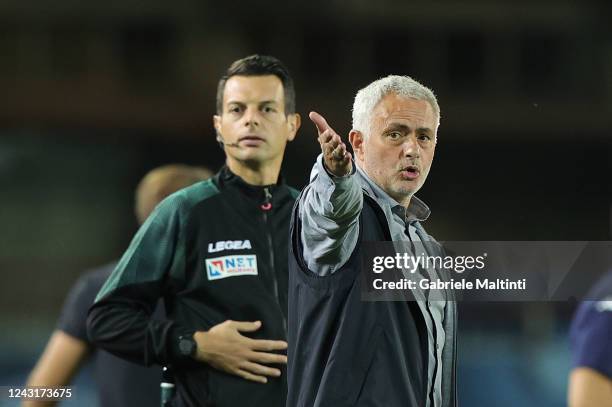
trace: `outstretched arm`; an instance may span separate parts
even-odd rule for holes
[[[356,245],[359,232],[359,216],[363,203],[362,191],[358,181],[354,175],[355,169],[351,154],[347,151],[347,147],[340,137],[329,125],[323,116],[312,111],[309,116],[317,128],[318,138],[322,154],[318,157],[313,170],[314,178],[303,193],[300,203],[299,214],[302,223],[301,239],[304,250],[304,258],[310,270],[320,275],[328,275],[333,273],[347,261]]]

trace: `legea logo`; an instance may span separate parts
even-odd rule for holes
[[[208,243],[208,252],[211,253],[217,252],[225,250],[235,250],[250,249],[252,248],[250,240],[236,240],[232,241],[229,240],[225,241],[218,241],[214,243]]]
[[[256,255],[231,255],[221,257],[206,259],[205,262],[208,280],[216,280],[234,276],[249,275],[258,275]]]

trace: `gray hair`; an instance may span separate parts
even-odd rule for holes
[[[434,111],[437,125],[440,121],[440,109],[436,98],[432,90],[408,76],[389,75],[389,76],[376,80],[357,92],[353,105],[352,118],[352,125],[353,129],[358,130],[367,138],[370,128],[370,121],[372,112],[381,99],[388,94],[393,93],[402,97],[427,101],[431,106]]]

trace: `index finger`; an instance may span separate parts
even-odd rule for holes
[[[331,129],[324,117],[318,113],[314,111],[309,112],[309,117],[313,123],[314,123],[317,128],[319,135],[328,129]]]
[[[287,342],[279,340],[257,340],[253,339],[249,341],[251,349],[255,350],[264,351],[284,350],[287,349]]]

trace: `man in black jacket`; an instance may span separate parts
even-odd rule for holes
[[[355,155],[355,163],[341,139],[318,113],[312,112],[310,117],[317,127],[322,152],[312,171],[310,184],[304,189],[293,216],[289,270],[289,369],[287,407],[353,407],[357,406],[404,407],[450,407],[455,405],[456,307],[453,301],[447,301],[451,294],[417,289],[407,293],[411,301],[363,301],[361,293],[368,290],[360,277],[362,270],[362,257],[370,242],[390,241],[391,251],[419,255],[422,249],[431,254],[439,253],[440,248],[419,223],[429,216],[429,208],[414,195],[425,182],[434,157],[440,113],[437,101],[431,90],[406,76],[388,76],[372,83],[357,93],[353,108],[353,127],[349,136]],[[443,270],[419,268],[418,274],[434,280],[447,278]]]
[[[226,154],[226,165],[214,178],[182,190],[163,201],[139,231],[91,308],[88,319],[89,335],[97,345],[124,358],[145,364],[171,365],[178,391],[173,401],[175,406],[284,406],[286,397],[285,353],[287,294],[287,241],[290,213],[297,194],[280,180],[279,174],[286,144],[294,138],[300,124],[299,115],[295,113],[295,98],[292,80],[283,64],[275,58],[255,55],[234,62],[219,83],[214,121],[217,137]],[[152,308],[158,298],[164,298],[168,319],[158,322],[150,318]]]

